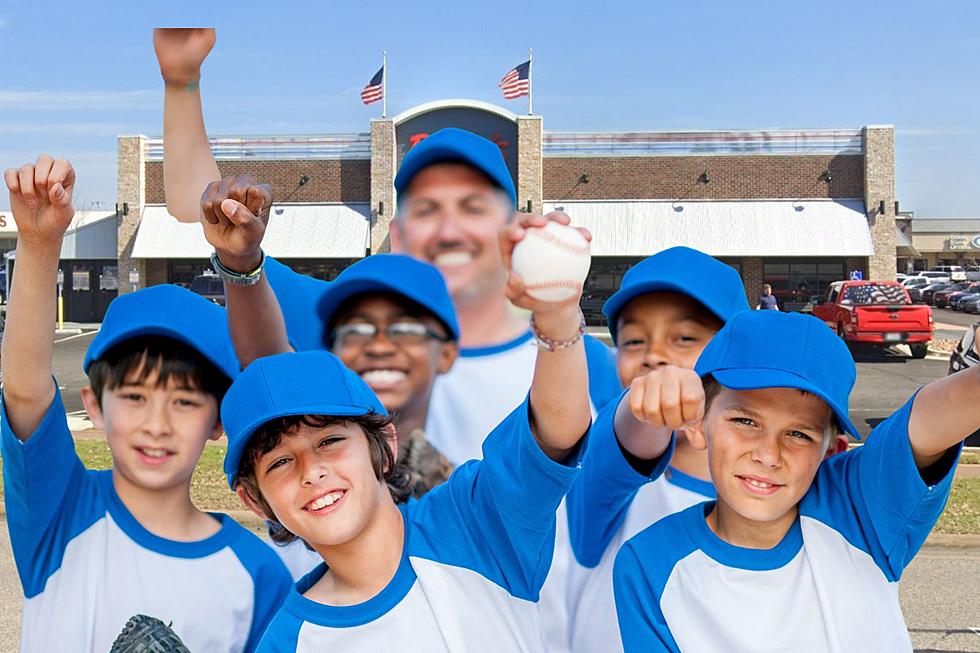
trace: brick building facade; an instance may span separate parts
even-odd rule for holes
[[[517,116],[497,106],[475,101],[457,100],[423,104],[390,119],[372,120],[366,133],[294,137],[216,138],[211,142],[222,173],[247,173],[272,186],[278,205],[310,205],[328,208],[363,206],[363,252],[359,241],[341,257],[288,261],[302,271],[330,278],[357,256],[388,250],[388,227],[395,210],[394,175],[399,161],[417,141],[441,126],[460,126],[498,142],[514,177],[519,210],[543,211],[561,205],[577,223],[579,214],[597,236],[588,290],[590,322],[600,321],[598,308],[632,262],[672,244],[696,245],[738,268],[752,302],[765,282],[773,283],[780,301],[790,308],[802,307],[831,281],[858,272],[866,278],[893,279],[896,269],[894,129],[888,125],[842,130],[591,133],[545,131],[541,116]],[[119,223],[120,291],[167,281],[180,281],[206,262],[180,259],[180,252],[157,251],[151,259],[131,256],[145,210],[164,203],[161,141],[140,136],[119,137],[119,203],[124,210]]]

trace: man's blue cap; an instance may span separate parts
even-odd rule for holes
[[[186,344],[212,363],[232,381],[237,375],[240,367],[228,329],[227,315],[225,309],[201,296],[178,286],[165,284],[151,287],[117,297],[110,303],[100,328],[87,350],[83,365],[84,371],[88,372],[90,365],[114,346],[130,339],[143,336],[164,336]]]
[[[317,415],[350,417],[371,414],[387,415],[384,406],[367,384],[356,374],[343,365],[337,357],[327,351],[309,351],[284,353],[257,359],[241,372],[226,394],[221,407],[222,423],[228,438],[228,445],[224,467],[230,486],[234,489],[241,457],[250,439],[261,426],[274,419],[289,416]]]
[[[454,341],[459,340],[459,329],[452,299],[442,275],[436,267],[408,256],[397,254],[376,254],[360,260],[345,269],[327,288],[322,295],[318,305],[318,313],[324,324],[324,341],[329,348],[332,344],[332,334],[329,329],[336,318],[336,311],[346,300],[361,294],[379,292],[390,292],[409,299],[432,313],[445,327],[450,338]]]
[[[857,439],[862,439],[848,416],[849,395],[856,381],[856,368],[852,357],[846,346],[823,321],[810,315],[772,311],[743,311],[731,319],[711,340],[698,359],[694,370],[702,377],[710,373],[722,386],[737,390],[748,390],[768,388],[795,388],[809,392],[823,399],[833,409],[840,427]]]
[[[394,180],[395,189],[399,194],[404,192],[416,174],[429,165],[447,162],[457,162],[466,164],[477,169],[486,175],[510,197],[512,204],[516,205],[516,193],[513,181],[499,146],[487,139],[466,130],[455,128],[443,128],[425,138],[411,149],[405,156]]]
[[[736,314],[749,308],[741,277],[732,267],[700,251],[686,247],[680,246],[664,250],[646,258],[635,265],[624,275],[619,290],[608,299],[603,308],[614,344],[617,337],[617,322],[620,311],[633,299],[638,296],[657,291],[671,291],[687,295],[704,305],[724,323]]]

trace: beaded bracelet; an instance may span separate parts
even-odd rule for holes
[[[552,352],[570,347],[578,343],[584,335],[586,330],[586,322],[584,316],[580,308],[580,322],[578,332],[571,339],[565,340],[557,340],[550,338],[538,330],[533,315],[531,316],[530,323],[533,335],[539,347],[547,351]]]

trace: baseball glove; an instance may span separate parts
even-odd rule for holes
[[[109,653],[190,653],[189,649],[185,646],[171,628],[158,619],[141,614],[133,617],[128,621],[121,632],[112,645]]]

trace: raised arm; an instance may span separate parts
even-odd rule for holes
[[[220,263],[226,268],[235,272],[246,273],[256,270],[262,262],[261,246],[272,205],[271,189],[268,185],[258,184],[252,176],[230,177],[209,184],[200,199],[200,209],[205,237],[215,249]],[[230,333],[240,362],[243,368],[259,357],[290,351],[285,322],[280,305],[266,275],[262,274],[256,284],[246,286],[225,282],[224,286]]]
[[[20,440],[27,440],[38,427],[54,397],[55,387],[52,378],[53,339],[56,314],[56,295],[57,273],[63,237],[74,214],[72,195],[76,174],[68,161],[41,155],[34,164],[4,171],[4,179],[9,192],[11,209],[18,228],[16,267],[11,283],[10,297],[2,348],[4,405],[11,428]]]
[[[539,347],[530,392],[530,415],[532,430],[542,450],[554,460],[564,460],[576,446],[589,427],[591,420],[587,363],[583,341],[580,337],[574,345],[553,351]],[[554,341],[569,341],[579,333],[581,321],[579,304],[581,289],[572,297],[562,302],[547,302],[533,299],[525,292],[520,276],[512,272],[508,281],[507,292],[509,299],[516,305],[531,311],[538,332]],[[546,216],[519,213],[501,232],[501,246],[505,264],[510,270],[511,256],[514,247],[524,236],[528,228],[543,227],[550,219],[567,226],[571,221],[565,213],[555,212]],[[586,239],[591,240],[591,234],[581,229]]]
[[[921,469],[927,468],[939,461],[948,449],[956,445],[980,427],[980,367],[972,367],[930,383],[923,387],[915,398],[909,420],[909,436],[916,464]]]
[[[154,30],[154,47],[164,82],[164,184],[168,212],[184,223],[200,221],[200,197],[207,185],[222,178],[210,149],[204,122],[200,89],[201,66],[214,45],[216,38],[214,29],[202,28],[185,29],[159,28]]]
[[[693,370],[671,366],[665,366],[633,379],[627,393],[620,402],[615,417],[615,432],[620,446],[633,457],[631,464],[645,468],[637,470],[645,473],[646,462],[659,458],[667,449],[673,430],[699,423],[703,416],[705,397],[701,380]]]

